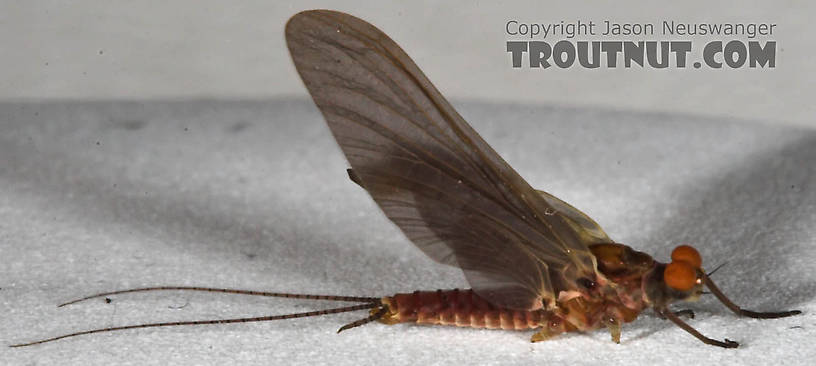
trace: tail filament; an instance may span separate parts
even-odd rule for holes
[[[327,295],[298,294],[215,288],[177,286],[163,286],[159,287],[149,287],[132,289],[101,293],[81,298],[61,304],[57,307],[61,307],[91,299],[120,294],[161,290],[201,291],[259,296],[278,297],[299,299],[337,301],[348,302],[360,302],[361,304],[315,311],[267,316],[226,319],[149,323],[103,328],[77,332],[25,343],[10,345],[10,347],[22,347],[45,343],[76,336],[98,333],[132,329],[175,326],[225,324],[280,320],[320,316],[348,312],[370,309],[378,309],[368,317],[343,326],[338,332],[362,325],[380,318],[386,313],[387,307],[381,302],[380,298],[372,297],[339,296]]]

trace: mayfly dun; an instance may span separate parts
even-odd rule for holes
[[[707,344],[729,348],[737,347],[739,343],[726,339],[722,341],[706,337],[680,318],[694,315],[690,310],[674,311],[670,307],[674,302],[698,300],[705,287],[734,313],[750,318],[778,318],[796,315],[801,311],[757,312],[742,309],[728,299],[702,268],[702,260],[696,249],[683,244],[672,251],[670,263],[661,263],[646,254],[613,241],[595,221],[571,205],[543,191],[535,190],[472,129],[396,43],[374,26],[358,18],[335,11],[315,10],[298,13],[288,21],[285,31],[288,48],[300,76],[350,164],[348,178],[367,191],[387,217],[430,258],[462,269],[472,289],[423,291],[380,297],[309,295],[195,287],[148,287],[98,294],[63,304],[126,293],[157,290],[190,290],[358,303],[353,305],[317,311],[262,317],[141,324],[90,330],[12,346],[27,346],[80,335],[127,329],[183,325],[218,324],[287,319],[368,310],[369,316],[341,327],[338,332],[374,321],[389,324],[412,322],[470,327],[535,330],[531,341],[544,341],[565,332],[608,328],[614,342],[620,342],[621,324],[633,321],[647,307]]]

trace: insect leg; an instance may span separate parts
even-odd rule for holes
[[[764,319],[788,317],[789,316],[801,314],[801,311],[796,310],[777,312],[758,312],[742,309],[725,296],[722,292],[713,282],[708,275],[703,274],[702,278],[705,284],[718,299],[727,307],[735,313],[742,316],[746,316],[752,318],[759,318]]]
[[[682,309],[684,310],[675,311],[672,313],[676,316],[681,317],[686,316],[691,319],[695,319],[695,313],[690,309]],[[656,313],[658,317],[662,319],[666,319],[662,312],[658,311]]]
[[[694,319],[695,317],[695,313],[690,309],[685,309],[678,311],[674,312],[674,316],[675,315],[679,317],[682,316],[686,316],[691,319]]]
[[[657,310],[660,314],[674,323],[681,328],[694,336],[706,344],[727,348],[735,348],[739,346],[739,343],[726,339],[723,341],[716,340],[705,336],[677,316],[676,316],[674,312],[666,308]]]
[[[613,317],[608,317],[603,323],[607,328],[610,332],[612,341],[618,344],[620,343],[621,329],[621,322],[617,319]]]
[[[565,320],[559,316],[551,313],[549,313],[540,321],[541,329],[531,337],[531,342],[538,342],[550,339],[562,333],[577,329],[572,326]]]
[[[558,333],[555,334],[548,329],[547,327],[543,327],[540,331],[536,332],[531,338],[531,342],[536,343],[534,342],[539,342],[547,340],[551,338],[557,334]]]

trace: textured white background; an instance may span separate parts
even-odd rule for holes
[[[306,100],[253,102],[92,102],[29,104],[2,104],[0,191],[0,340],[4,345],[89,328],[142,322],[234,317],[312,310],[335,305],[313,302],[167,292],[116,297],[111,305],[99,300],[59,309],[54,305],[85,294],[135,286],[179,284],[318,293],[378,296],[421,289],[467,287],[459,270],[436,265],[413,246],[382,215],[367,194],[345,177],[346,163],[316,109]],[[417,326],[373,324],[336,335],[335,330],[365,313],[274,323],[132,331],[94,335],[23,349],[0,348],[0,359],[16,363],[127,364],[275,364],[288,360],[295,364],[449,364],[558,362],[650,364],[680,359],[690,363],[729,365],[760,363],[808,364],[816,355],[809,345],[816,333],[814,290],[816,199],[815,181],[816,133],[810,130],[681,116],[497,104],[457,104],[478,131],[534,186],[546,189],[594,217],[613,238],[665,260],[675,244],[691,243],[699,247],[708,268],[728,262],[714,277],[729,296],[749,309],[803,309],[805,315],[778,320],[739,319],[710,297],[693,307],[699,316],[690,323],[709,336],[743,341],[742,349],[726,350],[703,345],[680,329],[647,313],[624,329],[621,345],[612,344],[606,331],[570,335],[542,344],[529,344],[530,333]]]
[[[0,47],[3,51],[0,80],[0,98],[46,98],[95,99],[120,98],[155,99],[203,97],[236,99],[305,94],[290,62],[282,37],[285,20],[297,11],[312,8],[329,8],[348,12],[374,23],[401,44],[448,97],[490,101],[521,101],[645,111],[666,111],[713,116],[728,116],[777,123],[816,126],[816,74],[813,70],[815,32],[811,16],[816,10],[812,1],[767,2],[691,1],[669,2],[635,1],[596,2],[556,1],[348,1],[270,1],[258,0],[234,2],[189,0],[181,1],[84,1],[0,1]],[[524,22],[552,22],[581,20],[658,23],[663,20],[690,22],[765,22],[778,24],[771,39],[778,41],[778,68],[771,70],[676,70],[624,69],[512,70],[506,47],[505,23],[512,18]],[[691,38],[699,48],[715,37]],[[659,35],[633,39],[673,39]]]
[[[89,328],[144,322],[259,315],[316,309],[333,304],[200,294],[160,293],[116,297],[112,304],[96,301],[57,310],[55,304],[89,293],[142,285],[179,284],[373,296],[403,291],[467,286],[458,270],[435,265],[398,233],[363,191],[346,179],[344,159],[291,67],[281,36],[285,20],[298,10],[321,6],[349,11],[375,23],[399,42],[482,135],[535,187],[546,189],[594,217],[613,238],[665,260],[673,245],[690,242],[700,248],[707,266],[729,262],[714,278],[737,303],[758,310],[802,309],[802,317],[765,321],[738,319],[710,297],[693,306],[699,317],[690,323],[709,336],[742,341],[742,349],[726,350],[705,346],[683,331],[647,313],[624,329],[621,346],[611,343],[605,331],[569,335],[548,343],[529,344],[530,333],[374,324],[336,336],[335,330],[363,313],[287,322],[133,331],[89,336],[26,349],[0,348],[0,360],[6,364],[323,364],[527,364],[534,363],[597,364],[648,364],[674,362],[721,365],[755,363],[808,364],[813,358],[816,239],[816,136],[812,105],[811,34],[804,5],[731,8],[684,1],[683,5],[593,6],[551,2],[516,4],[429,3],[412,5],[309,2],[295,6],[287,3],[157,2],[40,2],[35,5],[8,2],[0,14],[3,56],[0,66],[0,167],[0,341],[5,345]],[[542,72],[510,70],[502,30],[507,17],[554,20],[584,17],[651,20],[676,15],[692,20],[776,21],[785,32],[776,38],[785,49],[784,64],[774,71],[566,71]]]

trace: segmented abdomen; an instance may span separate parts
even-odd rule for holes
[[[480,297],[471,290],[455,290],[419,291],[407,294],[397,294],[391,297],[386,297],[381,300],[388,306],[388,312],[380,321],[391,324],[405,322],[413,322],[425,324],[455,325],[463,327],[513,329],[520,330],[540,327],[543,319],[547,313],[541,310],[531,311],[513,310],[495,307]]]

